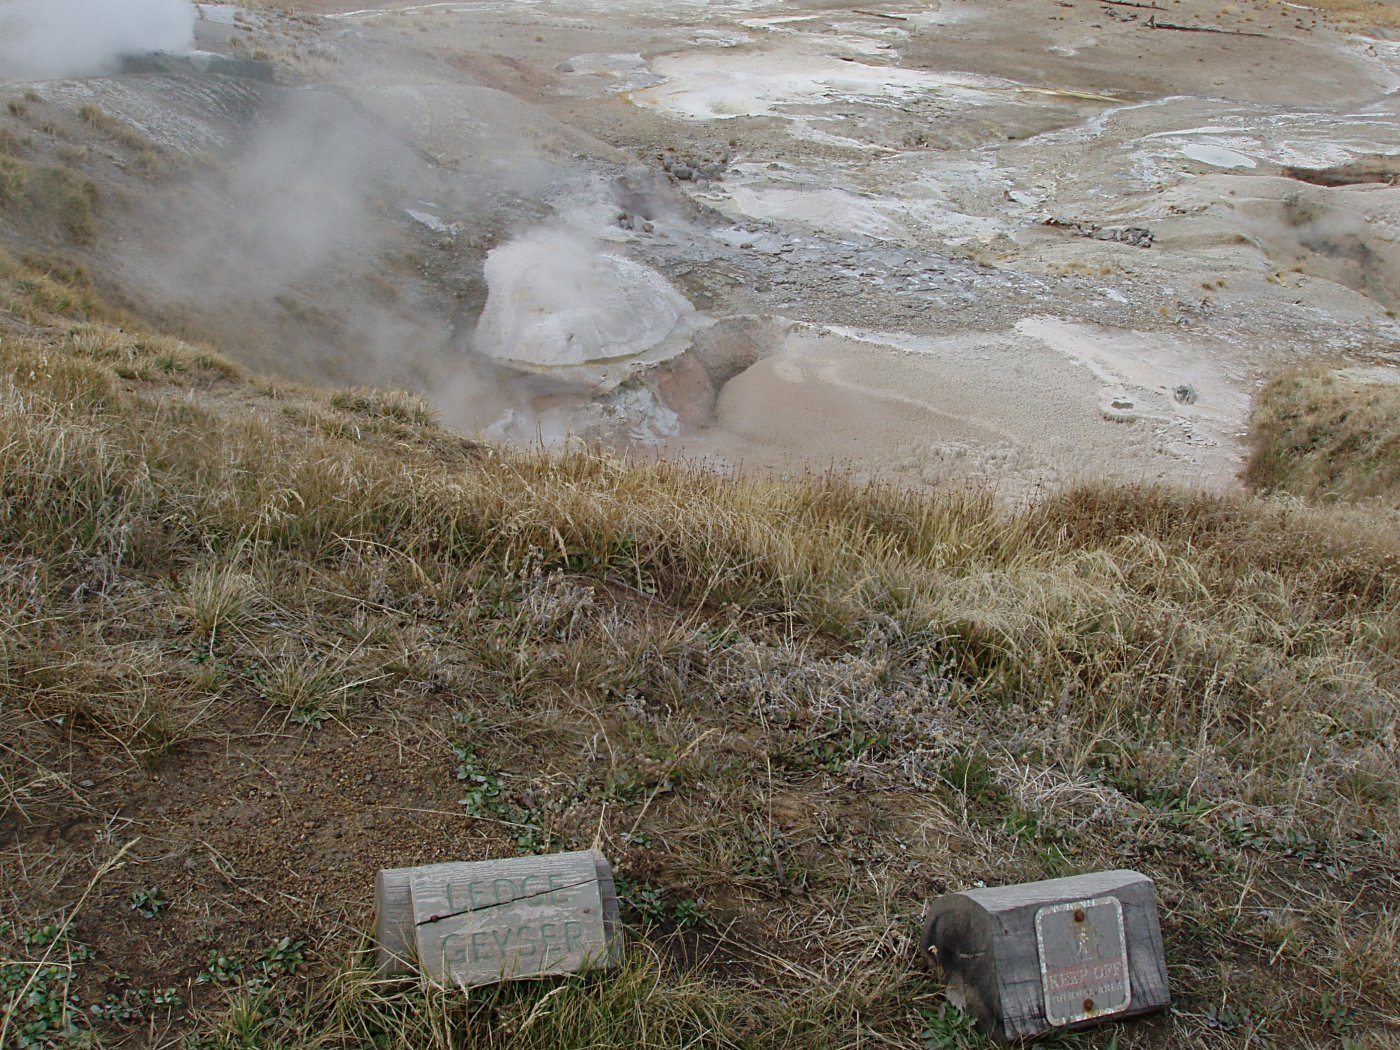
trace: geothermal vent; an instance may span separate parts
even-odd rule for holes
[[[665,348],[674,336],[688,328],[695,312],[687,300],[658,272],[628,259],[596,248],[563,231],[536,231],[491,251],[484,265],[489,297],[477,331],[478,352],[502,361],[532,369],[567,367],[627,359]]]

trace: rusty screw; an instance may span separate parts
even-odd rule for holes
[[[1073,918],[1075,922],[1084,922],[1086,918],[1086,912],[1082,909],[1075,909],[1073,913]]]
[[[1083,1002],[1083,1008],[1086,1013],[1092,1012],[1094,1009],[1094,1000],[1091,998],[1086,998]]]

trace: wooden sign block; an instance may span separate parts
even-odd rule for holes
[[[375,883],[375,900],[377,963],[379,970],[387,976],[405,976],[417,972],[416,936],[410,890],[411,872],[433,868],[451,868],[453,864],[426,866],[422,869],[409,868],[383,869],[377,873]]]
[[[420,968],[435,982],[469,987],[517,977],[568,973],[616,965],[621,956],[621,935],[615,891],[608,861],[591,851],[381,871],[376,879],[377,933],[380,966],[388,974],[405,974]]]
[[[1134,871],[1117,870],[1014,886],[969,890],[940,897],[927,910],[922,947],[927,958],[940,964],[947,978],[949,998],[973,1015],[984,1032],[1004,1042],[1146,1013],[1169,1006],[1166,968],[1152,880]]]

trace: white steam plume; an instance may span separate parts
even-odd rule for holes
[[[32,80],[103,74],[114,71],[123,56],[153,51],[184,51],[192,46],[196,11],[190,0],[0,0],[0,79]]]

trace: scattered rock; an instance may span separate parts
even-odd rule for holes
[[[621,228],[637,233],[645,233],[650,234],[655,232],[655,224],[640,213],[620,212],[616,221]]]
[[[1156,239],[1151,231],[1143,227],[1133,226],[1116,226],[1106,227],[1096,224],[1050,217],[1042,220],[1042,225],[1058,229],[1064,229],[1078,236],[1099,240],[1120,242],[1141,248],[1150,248]]]
[[[1175,387],[1173,393],[1174,398],[1178,403],[1188,405],[1197,403],[1198,395],[1194,386],[1190,384],[1183,384]]]
[[[722,179],[731,159],[731,155],[728,149],[721,149],[716,152],[704,154],[691,154],[679,155],[672,151],[665,151],[660,158],[660,165],[665,172],[678,181],[716,181]]]
[[[1115,241],[1141,248],[1150,248],[1156,238],[1147,228],[1132,226],[1127,227],[1108,227],[1097,230],[1091,235],[1093,239]]]
[[[1130,398],[1124,395],[1116,395],[1106,399],[1100,406],[1101,414],[1107,421],[1124,423],[1137,421],[1138,416],[1135,402]]]

